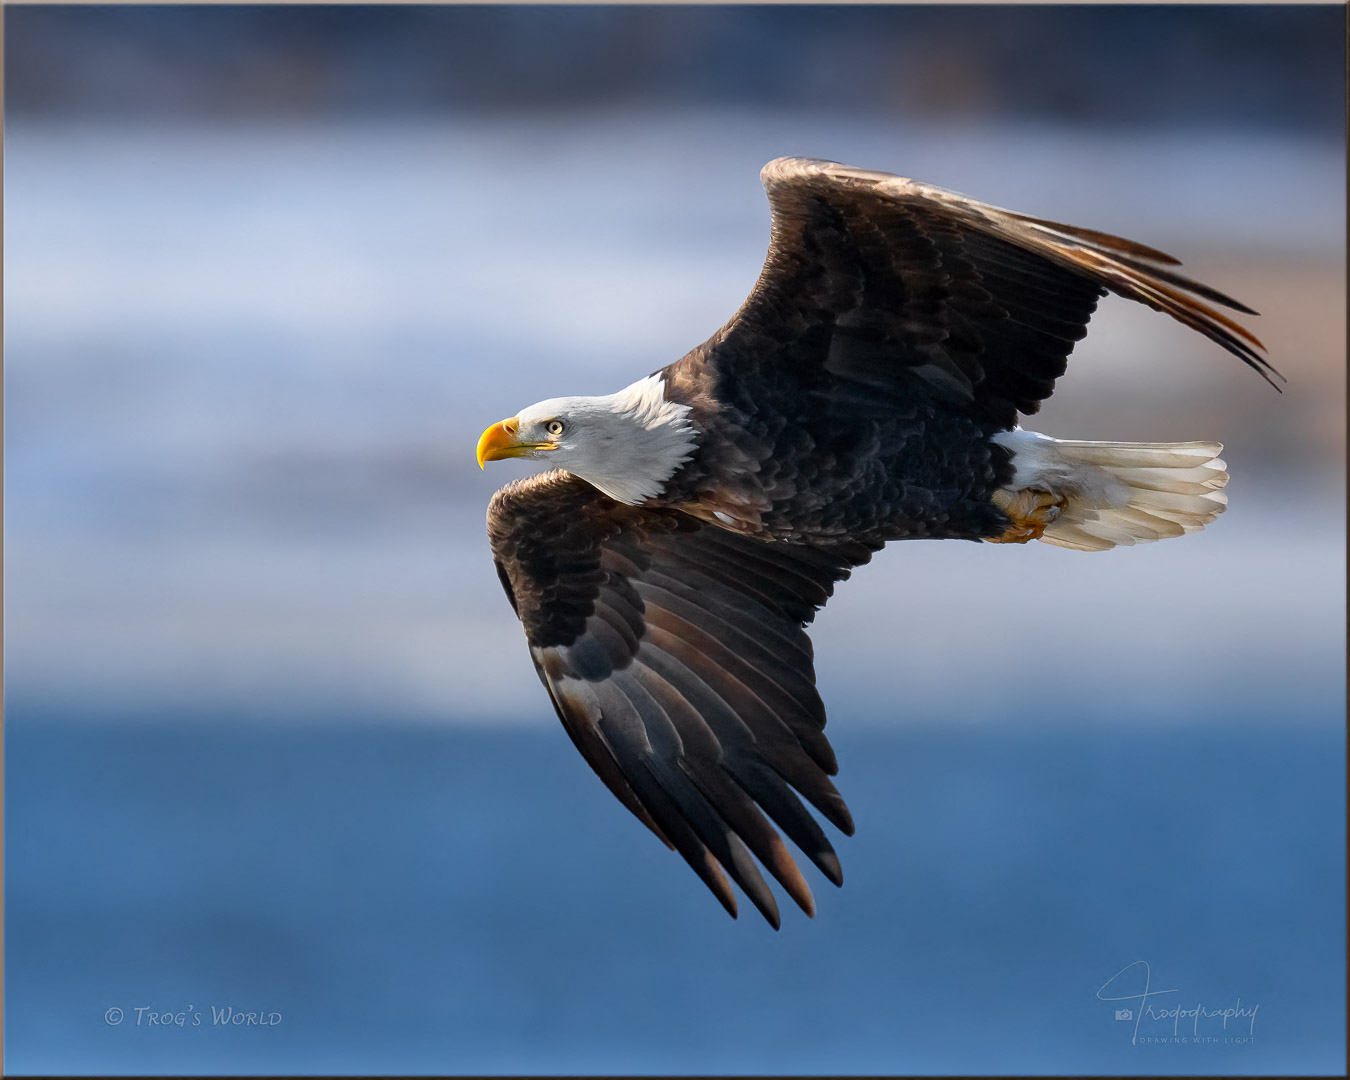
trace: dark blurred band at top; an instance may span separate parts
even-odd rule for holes
[[[1264,128],[1341,139],[1344,131],[1344,9],[1338,5],[1137,7],[892,6],[154,6],[11,6],[6,13],[6,105],[10,117],[235,120],[343,118],[600,108],[721,107],[846,111],[856,117],[976,122],[1008,119],[1103,126]]]

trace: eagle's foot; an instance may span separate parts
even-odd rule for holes
[[[1010,527],[997,537],[985,538],[992,543],[1016,543],[1023,544],[1041,537],[1047,527],[1057,519],[1065,502],[1064,496],[1028,488],[1017,492],[1000,489],[993,494],[993,502],[1012,520]]]

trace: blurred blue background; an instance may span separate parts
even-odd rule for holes
[[[1344,362],[1344,14],[1341,8],[10,8],[6,9],[5,251],[6,1069],[11,1072],[857,1072],[1338,1073],[1345,1067]],[[1179,255],[1189,271],[1264,312],[1253,324],[1291,383],[1282,397],[1209,343],[1139,306],[1107,300],[1035,428],[1066,438],[1223,440],[1232,476],[1228,514],[1186,540],[1091,556],[1040,546],[892,545],[817,620],[817,666],[857,837],[839,840],[846,888],[812,877],[820,913],[772,932],[750,911],[732,923],[688,870],[611,799],[557,727],[492,570],[481,521],[491,491],[525,467],[475,468],[471,448],[484,425],[554,393],[605,393],[677,357],[721,325],[753,285],[768,237],[758,167],[783,153],[822,156],[913,176],[1021,210],[1126,235]],[[1257,1009],[1178,1044],[1169,1021],[1118,1022],[1105,983],[1138,960],[1149,962],[1156,1008]],[[277,1018],[264,1027],[214,1023],[223,1008]]]

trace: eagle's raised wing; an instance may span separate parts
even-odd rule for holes
[[[811,892],[767,814],[834,884],[842,883],[839,861],[825,834],[794,793],[793,788],[847,835],[854,829],[846,804],[830,780],[838,765],[823,731],[826,714],[815,687],[811,644],[803,628],[853,566],[867,561],[873,549],[857,543],[820,548],[753,541],[674,511],[623,506],[567,473],[551,472],[508,485],[494,496],[487,519],[498,573],[526,633],[535,666],[571,739],[611,791],[660,838],[680,853],[734,917],[737,903],[722,871],[726,870],[775,928],[780,920],[774,896],[750,857],[753,853],[808,915],[815,913]]]
[[[785,158],[768,163],[761,174],[772,208],[772,235],[765,266],[751,295],[733,319],[697,352],[732,379],[753,377],[759,387],[778,387],[784,396],[805,392],[885,408],[897,399],[935,399],[995,428],[1009,428],[1050,394],[1100,297],[1108,290],[1161,310],[1230,350],[1272,383],[1279,375],[1263,357],[1259,340],[1211,304],[1255,314],[1223,293],[1175,274],[1176,259],[1138,243],[997,208],[960,194],[897,176],[813,159]]]

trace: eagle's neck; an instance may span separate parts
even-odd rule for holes
[[[571,470],[617,501],[631,505],[637,505],[660,495],[675,472],[693,456],[698,433],[689,420],[690,406],[667,399],[665,379],[659,374],[654,374],[596,401],[612,419],[613,438],[602,458],[587,463],[584,469],[568,466]]]

